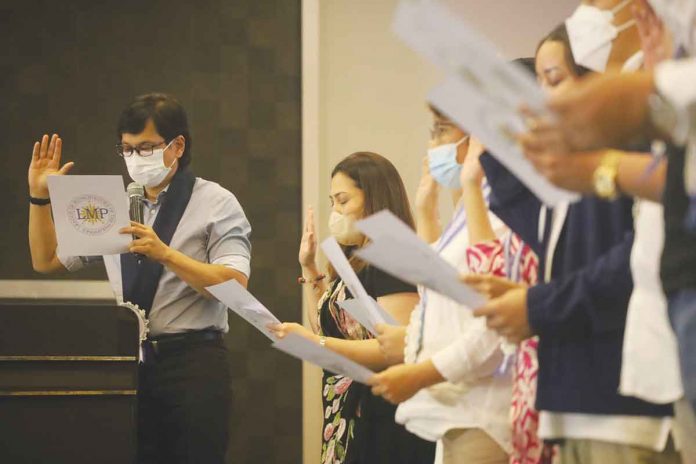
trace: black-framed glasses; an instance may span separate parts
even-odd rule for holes
[[[138,145],[134,147],[129,145],[119,144],[115,145],[116,153],[117,155],[124,158],[127,158],[131,156],[135,153],[139,156],[143,157],[147,157],[152,155],[156,149],[167,143],[166,141],[158,142],[157,143],[145,142]],[[165,151],[169,145],[171,142],[165,147]]]

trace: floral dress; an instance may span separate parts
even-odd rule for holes
[[[348,449],[353,449],[352,445],[355,438],[356,422],[360,415],[359,405],[360,385],[353,385],[352,379],[336,374],[324,370],[322,386],[322,399],[324,414],[322,441],[321,464],[327,464],[357,462],[357,460],[348,460]],[[350,293],[342,281],[335,280],[319,302],[320,313],[318,314],[322,335],[355,340],[363,340],[368,339],[372,336],[367,330],[344,311],[338,307],[337,302],[343,301],[350,298]],[[353,451],[352,455],[358,454]]]
[[[513,450],[510,461],[511,464],[551,464],[553,457],[553,448],[540,440],[537,434],[539,416],[534,407],[536,391],[538,368],[537,350],[538,338],[534,337],[520,343],[515,352],[514,375],[511,409],[512,437]],[[472,273],[481,274],[489,274],[507,278],[517,282],[522,282],[530,286],[537,284],[538,259],[534,252],[515,234],[510,232],[503,240],[496,240],[472,245],[467,251],[467,262]]]
[[[396,408],[378,397],[373,396],[368,387],[343,376],[324,371],[322,385],[323,421],[321,464],[340,464],[369,463],[432,464],[436,446],[411,434],[395,422],[394,417]],[[318,303],[318,318],[323,336],[354,340],[365,340],[373,337],[365,328],[339,307],[337,303],[353,297],[341,279],[332,282]],[[398,280],[372,267],[368,267],[357,273],[368,294],[374,298],[392,294],[417,291],[414,287]]]

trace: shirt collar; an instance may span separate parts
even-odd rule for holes
[[[160,191],[155,200],[156,201],[152,201],[147,198],[143,200],[150,206],[160,205],[171,184],[170,182],[161,192]]]

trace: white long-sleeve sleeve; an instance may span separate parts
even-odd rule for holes
[[[497,334],[486,327],[485,319],[472,317],[466,330],[450,344],[437,352],[432,357],[432,361],[438,371],[451,383],[458,383],[463,382],[470,383],[493,374],[501,363],[504,357],[501,347],[501,339]],[[463,312],[469,310],[462,307]]]

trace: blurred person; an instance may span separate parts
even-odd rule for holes
[[[643,199],[639,204],[636,220],[636,238],[632,254],[632,269],[635,287],[630,303],[624,348],[621,389],[622,393],[661,403],[674,401],[678,430],[683,439],[679,440],[685,462],[696,462],[696,448],[688,437],[696,435],[694,415],[690,406],[679,400],[683,393],[679,368],[678,348],[668,320],[667,303],[658,273],[660,257],[665,241],[664,229],[666,225],[668,238],[662,261],[665,289],[677,289],[684,284],[688,287],[689,267],[694,268],[694,259],[689,257],[692,244],[684,224],[688,214],[686,197],[681,177],[684,170],[684,152],[676,147],[658,142],[653,143],[655,150],[654,157],[632,153],[612,154],[616,158],[613,176],[617,191]],[[549,148],[542,146],[542,150],[528,153],[529,157],[551,181],[562,187],[594,194],[593,182],[603,154],[596,152],[561,155],[545,152]],[[635,0],[634,9],[645,57],[645,71],[649,73],[673,55],[673,37],[646,0]],[[673,180],[665,193],[665,208],[656,202],[661,202],[666,183],[668,159]],[[690,348],[683,346],[682,361],[692,359]],[[682,10],[688,25],[689,9],[684,4]],[[677,331],[689,325],[675,324]],[[683,311],[680,316],[688,321]]]
[[[632,288],[629,260],[632,243],[632,202],[624,198],[607,201],[587,197],[574,204],[562,204],[550,211],[494,159],[484,155],[481,161],[492,188],[491,208],[542,257],[540,268],[545,283],[526,289],[512,289],[475,312],[487,317],[489,327],[514,340],[524,339],[533,334],[539,335],[539,372],[537,407],[541,410],[540,435],[546,439],[559,441],[561,462],[634,462],[640,458],[650,462],[678,462],[679,458],[670,439],[672,408],[618,395],[618,389],[626,311]],[[591,22],[596,21],[613,28],[627,22],[625,17],[604,14],[621,6],[624,15],[632,12],[621,2],[602,2],[601,8],[584,2],[566,23],[572,50],[592,50],[585,40],[610,46],[605,70],[626,66],[626,58],[639,56],[639,41],[619,53],[612,52],[611,41],[573,32],[573,26],[578,29],[578,17]],[[580,64],[600,70],[597,57],[588,61],[585,55]],[[627,67],[634,68],[639,60],[631,58]],[[602,358],[591,355],[602,352]]]

